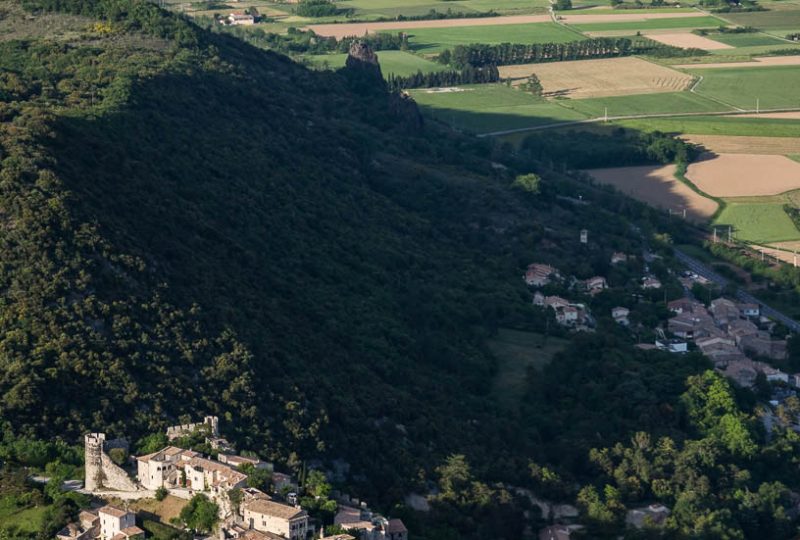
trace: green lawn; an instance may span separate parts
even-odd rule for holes
[[[378,58],[384,77],[386,77],[391,73],[401,76],[405,76],[413,74],[419,71],[426,72],[442,71],[448,69],[447,66],[428,60],[407,52],[406,51],[377,51]],[[331,54],[327,55],[310,55],[303,57],[319,68],[326,66],[331,69],[336,69],[344,66],[347,54]]]
[[[800,137],[800,121],[796,120],[751,118],[708,116],[697,116],[693,117],[665,118],[634,120],[627,120],[614,122],[615,125],[646,131],[658,130],[669,133],[677,133],[719,135],[765,136],[786,137]]]
[[[710,16],[705,17],[677,18],[658,19],[643,21],[627,22],[592,23],[571,25],[572,27],[584,32],[611,31],[638,31],[664,29],[701,28],[714,28],[724,24],[721,20]]]
[[[760,56],[769,55],[776,51],[783,51],[789,49],[797,49],[797,54],[800,54],[800,44],[779,41],[776,45],[767,45],[744,47],[740,47],[729,49],[719,49],[712,51],[708,51],[711,53],[707,58],[719,61],[719,57],[726,57],[724,61],[728,61],[728,57],[738,57],[742,56],[749,57],[741,60],[748,60],[755,56]]]
[[[501,84],[487,84],[483,85],[467,85],[459,87],[464,91],[444,93],[434,93],[427,89],[412,90],[411,94],[426,114],[431,115],[460,129],[480,133],[527,127],[558,122],[585,119],[583,114],[567,109],[556,104]]]
[[[791,46],[791,45],[775,37],[756,32],[754,33],[729,34],[721,33],[716,33],[707,35],[708,38],[734,47],[743,47],[766,46],[776,45]]]
[[[578,112],[590,117],[598,117],[603,115],[607,107],[609,116],[670,113],[709,112],[726,111],[731,109],[698,95],[688,92],[671,92],[665,93],[645,94],[574,100],[564,100],[559,103]]]
[[[539,369],[550,362],[555,354],[564,349],[569,342],[563,339],[548,337],[535,333],[506,329],[500,329],[497,336],[488,341],[489,349],[498,361],[498,372],[492,383],[492,393],[499,401],[507,406],[512,407],[518,404],[526,389],[526,377],[529,366]]]
[[[797,66],[774,67],[718,69],[691,69],[692,73],[703,76],[703,80],[696,89],[697,93],[715,98],[744,109],[755,109],[758,97],[761,109],[800,107],[800,92],[791,91],[800,87],[800,70]]]
[[[784,210],[782,203],[734,203],[728,202],[715,221],[714,225],[732,225],[737,239],[744,241],[756,243],[765,243],[796,240],[800,239],[800,233]]]
[[[553,42],[564,43],[584,39],[582,35],[554,23],[536,23],[532,24],[522,24],[454,27],[446,28],[420,28],[405,30],[409,35],[410,46],[414,50],[426,53],[434,53],[459,45],[466,45],[474,43],[494,44],[507,43],[542,43]]]
[[[19,509],[10,497],[6,497],[0,500],[0,525],[7,527],[13,527],[18,528],[20,532],[33,534],[40,531],[43,523],[43,516],[48,506],[40,506],[29,508]]]

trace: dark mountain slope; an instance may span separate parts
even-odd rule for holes
[[[390,113],[382,90],[356,90],[345,74],[313,73],[278,55],[256,50],[224,36],[212,36],[143,2],[44,2],[28,8],[81,15],[68,37],[47,41],[40,38],[0,43],[2,73],[0,203],[4,224],[0,233],[0,289],[0,413],[19,433],[74,438],[92,428],[136,437],[185,415],[220,414],[233,439],[276,460],[343,457],[369,478],[363,492],[395,501],[418,471],[435,467],[448,452],[466,452],[497,475],[522,470],[536,438],[519,437],[519,419],[498,408],[487,396],[495,366],[482,341],[498,324],[537,328],[519,272],[532,257],[561,256],[577,248],[577,230],[589,220],[605,219],[604,245],[625,245],[626,223],[600,210],[556,201],[557,179],[538,198],[509,189],[515,171],[491,166],[488,146],[431,128],[414,134]],[[563,257],[564,264],[593,270],[586,262]]]

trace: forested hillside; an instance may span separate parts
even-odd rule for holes
[[[486,398],[494,363],[482,338],[499,325],[536,326],[519,273],[533,256],[562,256],[577,242],[581,216],[553,203],[557,183],[538,198],[509,188],[515,171],[490,165],[487,145],[431,128],[416,131],[393,113],[386,94],[346,75],[310,72],[281,56],[256,50],[232,38],[209,34],[144,2],[46,2],[4,5],[4,24],[20,38],[2,42],[2,290],[2,415],[19,433],[75,439],[90,429],[137,437],[184,415],[219,414],[241,443],[279,461],[341,456],[369,477],[368,488],[394,500],[421,470],[434,467],[451,451],[466,451],[482,461],[489,442],[512,430],[515,422]],[[507,441],[499,452],[524,457],[524,442]],[[63,26],[47,38],[33,36],[44,22]],[[607,230],[625,242],[626,225],[620,220]],[[556,222],[558,227],[545,234],[545,223]]]

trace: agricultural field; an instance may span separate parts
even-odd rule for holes
[[[696,192],[675,177],[676,165],[664,166],[641,166],[595,169],[584,171],[589,174],[599,183],[613,186],[620,191],[636,199],[656,207],[682,215],[685,209],[687,219],[701,223],[706,222],[714,215],[718,208],[717,202]]]
[[[758,244],[766,244],[796,240],[800,240],[800,233],[784,210],[782,203],[740,203],[728,201],[725,207],[714,221],[714,225],[721,226],[733,226],[734,235],[738,240]]]
[[[583,115],[560,106],[555,103],[509,87],[503,84],[488,84],[484,85],[467,85],[446,89],[417,89],[409,91],[425,113],[460,129],[474,132],[479,134],[508,129],[515,129],[547,124],[586,119]]]
[[[649,38],[667,45],[684,48],[694,48],[709,51],[732,49],[734,47],[728,44],[689,32],[678,32],[676,33],[648,33]]]
[[[707,35],[708,38],[732,47],[750,47],[759,46],[780,45],[785,48],[788,44],[785,41],[769,35],[757,32],[751,33],[741,33],[737,34],[729,33],[716,33]]]
[[[749,118],[736,115],[734,116],[690,116],[667,118],[635,119],[614,121],[613,125],[644,131],[659,131],[678,134],[717,135],[738,136],[777,137],[800,137],[800,121],[784,119],[764,118]]]
[[[689,165],[685,176],[703,192],[716,197],[734,197],[775,195],[800,188],[800,164],[781,155],[737,154],[706,154]]]
[[[325,24],[311,25],[306,27],[319,35],[340,38],[351,36],[360,36],[371,33],[397,31],[403,31],[410,32],[426,28],[465,28],[489,26],[503,26],[550,22],[551,18],[547,15],[523,15],[522,16],[490,17],[455,19],[437,19],[413,21],[360,22],[356,23]]]
[[[402,29],[408,32],[410,48],[415,51],[425,54],[436,53],[452,48],[457,45],[466,45],[474,43],[494,44],[509,43],[565,43],[578,40],[585,39],[582,35],[563,26],[549,22],[542,23],[482,26],[471,26],[440,28]]]
[[[445,2],[434,0],[344,0],[339,3],[341,7],[355,9],[355,15],[361,17],[373,17],[377,18],[394,17],[399,15],[410,16],[424,15],[434,9],[439,12],[445,12],[449,9],[455,12],[474,13],[484,13],[491,10],[503,14],[514,14],[536,12],[545,12],[549,4],[546,0],[453,0]]]
[[[685,134],[680,137],[687,141],[702,146],[708,151],[720,154],[748,154],[771,155],[785,155],[800,154],[800,138],[784,137],[723,136],[713,135]],[[773,113],[777,114],[796,114],[800,119],[800,113]]]
[[[695,90],[699,94],[710,97],[743,109],[754,110],[758,98],[762,110],[782,108],[800,108],[800,92],[794,92],[789,89],[800,87],[800,69],[789,66],[770,66],[766,67],[722,69],[694,69],[689,72],[704,78]]]
[[[667,93],[657,93],[575,100],[564,100],[558,102],[563,106],[592,118],[597,118],[604,115],[607,109],[608,116],[624,116],[662,114],[675,114],[732,111],[732,109],[696,94],[688,92],[671,92]]]
[[[406,76],[414,74],[420,71],[426,73],[446,70],[448,67],[407,52],[387,50],[377,53],[384,78],[391,74],[399,76]],[[330,54],[326,55],[310,55],[303,57],[315,67],[333,69],[337,69],[345,65],[347,54]]]
[[[498,361],[498,372],[492,383],[492,393],[498,401],[510,407],[516,407],[525,390],[527,376],[529,368],[540,369],[551,361],[555,355],[566,347],[568,341],[563,339],[550,337],[535,333],[506,329],[500,329],[497,335],[488,341],[488,348]]]
[[[679,29],[714,28],[724,24],[720,19],[711,16],[695,17],[676,17],[635,21],[605,22],[570,24],[572,27],[582,32],[626,31],[632,34],[636,32],[643,32],[655,30]]]
[[[524,82],[533,72],[538,76],[543,86],[545,96],[556,96],[576,99],[663,92],[674,92],[686,89],[693,80],[693,76],[634,57],[549,63],[500,66],[500,74],[503,79],[511,79],[513,84]]]

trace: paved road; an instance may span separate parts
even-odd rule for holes
[[[785,314],[774,309],[747,292],[739,289],[737,293],[737,298],[745,303],[759,304],[762,314],[781,323],[794,332],[800,333],[800,323]],[[723,287],[730,281],[712,270],[704,264],[675,248],[676,257],[692,271],[705,278]]]

